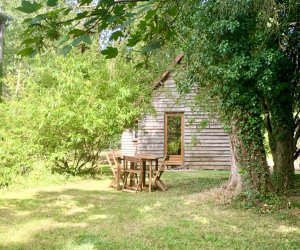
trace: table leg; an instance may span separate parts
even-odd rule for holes
[[[117,181],[116,185],[116,189],[119,190],[121,189],[120,185],[121,173],[121,158],[118,157],[117,160],[118,163],[117,168],[117,174],[116,183]]]
[[[134,177],[134,173],[130,173],[130,185],[131,187],[135,185]],[[133,171],[134,167],[134,162],[130,162],[130,169],[132,169]]]
[[[142,179],[143,187],[145,187],[146,181],[146,161],[143,161],[142,163],[143,171],[142,169],[143,173],[143,178]]]
[[[150,161],[149,170],[149,192],[153,191],[152,190],[152,161]]]
[[[119,190],[120,190],[120,166],[118,163],[117,170],[117,174],[116,183],[117,181],[116,185],[116,189]]]

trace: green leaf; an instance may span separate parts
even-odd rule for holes
[[[174,17],[175,15],[176,17],[177,11],[177,6],[174,6],[168,10],[168,13],[169,15]]]
[[[34,1],[33,3],[32,3],[28,1],[24,0],[22,0],[21,6],[17,8],[16,9],[20,11],[28,14],[33,13],[40,9],[42,6],[43,5]]]
[[[67,8],[63,9],[63,14],[67,16],[72,10],[71,8]]]
[[[18,52],[17,54],[23,57],[24,56],[28,56],[33,57],[38,53],[37,49],[36,49],[29,47],[30,48],[26,48],[19,51]]]
[[[79,29],[75,29],[77,28],[70,30],[68,33],[68,34],[78,36],[84,33],[83,30]]]
[[[113,35],[110,36],[110,40],[112,40],[117,41],[119,37],[123,37],[124,36],[122,32],[123,31],[117,31],[111,34]]]
[[[84,18],[90,13],[86,11],[85,11],[83,12],[81,12],[77,13],[76,18],[74,19],[79,20]]]
[[[89,26],[90,24],[94,24],[98,19],[98,17],[93,17],[95,18],[92,18],[86,22],[84,24],[85,27]]]
[[[45,17],[43,15],[39,15],[35,17],[30,21],[31,26],[32,25],[40,24],[41,22],[41,21],[45,20]]]
[[[152,42],[143,48],[142,52],[148,54],[154,50],[160,48],[161,46],[160,42],[159,41],[156,41]]]
[[[63,36],[58,40],[58,44],[61,45],[68,41],[70,38],[70,36],[69,35],[65,35]]]
[[[87,44],[91,44],[92,42],[90,36],[87,34],[85,34],[81,36],[76,38],[76,40],[75,38],[71,44],[71,46],[76,46],[82,42],[86,43]]]
[[[138,70],[144,67],[145,66],[145,62],[143,62],[136,64],[134,67],[136,70]]]
[[[57,6],[58,2],[58,0],[48,0],[47,2],[47,6],[52,7]]]
[[[148,20],[154,16],[156,14],[157,10],[155,9],[153,10],[149,10],[146,15],[145,18],[147,20]]]
[[[31,44],[38,43],[39,39],[38,37],[31,37],[33,38],[28,38],[22,41],[23,46],[24,45],[28,45],[27,46]]]
[[[80,6],[92,3],[94,1],[92,0],[81,0],[77,1],[80,3]]]
[[[63,47],[58,49],[57,52],[58,55],[64,55],[65,56],[71,51],[72,47],[69,45],[67,45]]]
[[[105,55],[105,58],[108,59],[115,58],[118,54],[118,49],[113,47],[107,47],[107,48],[101,51],[101,54]]]
[[[142,40],[142,37],[140,33],[135,33],[137,34],[134,34],[129,38],[127,43],[126,46],[130,47],[134,47],[136,44]]]
[[[130,19],[124,22],[119,28],[122,30],[127,27],[131,25],[131,24],[137,19],[133,18],[131,19]]]

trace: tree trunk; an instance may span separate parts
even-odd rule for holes
[[[293,141],[293,136],[292,132],[288,133],[287,131],[282,131],[282,127],[278,129],[274,130],[274,134],[272,136],[272,152],[274,163],[274,170],[275,184],[277,191],[283,191],[293,187],[293,177],[295,172],[294,167],[294,161],[293,156],[294,152]],[[282,135],[286,135],[283,137]]]
[[[295,124],[294,126],[293,107],[289,98],[285,97],[280,98],[275,102],[270,105],[271,121],[272,127],[272,132],[269,136],[270,143],[270,147],[274,162],[274,184],[278,192],[284,191],[293,187],[294,185],[294,176],[295,172],[294,167],[294,132]],[[288,94],[283,93],[282,95],[290,96]]]
[[[232,163],[230,180],[227,186],[236,186],[236,188],[250,190],[252,194],[273,192],[274,190],[270,177],[270,172],[267,164],[266,155],[263,143],[263,136],[261,130],[262,122],[261,117],[256,117],[255,114],[243,112],[236,120],[236,122],[231,124],[232,130],[233,133],[230,136],[231,141]],[[247,124],[250,122],[256,122],[258,126],[253,126],[250,130],[248,126],[243,127],[241,124]]]
[[[234,126],[232,126],[232,132],[230,135],[230,141],[231,161],[231,176],[230,174],[229,180],[226,186],[227,189],[236,190],[238,193],[242,188],[242,180],[241,176],[238,172],[238,158],[239,160],[238,151],[238,138]]]

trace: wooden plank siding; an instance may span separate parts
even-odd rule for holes
[[[125,130],[122,135],[121,142],[121,149],[122,155],[125,155],[132,156],[136,155],[137,151],[137,140],[134,140],[133,138],[133,134],[132,130]]]
[[[141,153],[154,154],[163,157],[164,152],[165,136],[164,125],[166,113],[178,113],[182,112],[184,116],[183,140],[184,144],[183,167],[194,169],[230,169],[231,163],[230,152],[229,137],[220,124],[210,113],[201,111],[196,105],[194,99],[198,89],[194,88],[189,94],[182,96],[176,90],[176,84],[170,75],[163,81],[161,86],[156,89],[153,94],[152,103],[156,111],[154,115],[147,115],[139,121],[138,142],[136,145],[136,153]],[[131,145],[128,141],[129,136],[122,135],[122,151],[125,152],[125,145]],[[208,121],[208,126],[201,128],[201,122]]]

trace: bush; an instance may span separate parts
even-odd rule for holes
[[[17,175],[24,175],[29,173],[32,168],[32,164],[35,160],[39,151],[39,145],[34,143],[34,138],[36,138],[37,134],[34,123],[32,122],[31,115],[34,111],[28,113],[28,107],[26,107],[22,101],[14,102],[16,101],[11,101],[8,103],[0,103],[0,108],[1,117],[0,132],[0,187],[7,186],[10,184]]]
[[[30,67],[32,71],[28,72],[24,66],[17,75],[22,79],[16,79],[16,74],[8,74],[7,79],[7,85],[9,97],[0,107],[6,121],[0,125],[1,141],[0,163],[2,167],[0,171],[1,185],[8,185],[16,175],[24,174],[31,170],[33,162],[41,159],[47,162],[55,172],[77,175],[96,172],[96,161],[100,152],[119,142],[123,128],[130,127],[143,112],[147,106],[149,95],[148,89],[141,79],[145,77],[141,70],[138,76],[132,65],[119,59],[112,61],[105,60],[94,48],[93,49],[83,55],[74,50],[68,57],[60,57],[50,54],[42,58],[36,58],[30,61]]]

